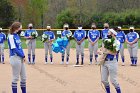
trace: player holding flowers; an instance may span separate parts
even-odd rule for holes
[[[117,32],[112,29],[110,29],[107,36],[109,38],[104,40],[103,41],[103,50],[106,52],[102,55],[105,55],[104,63],[101,65],[102,69],[101,70],[101,80],[105,87],[106,91],[106,93],[110,93],[110,86],[108,80],[109,75],[110,77],[111,82],[115,88],[117,93],[121,93],[121,90],[119,84],[117,80],[117,74],[118,64],[117,59],[116,57],[119,51],[120,47],[120,43],[116,38]]]
[[[51,64],[53,64],[52,59],[53,61],[52,48],[52,43],[55,38],[55,36],[53,32],[51,31],[51,27],[49,24],[47,27],[47,31],[44,32],[42,36],[42,40],[44,44],[45,52],[45,64],[49,63],[48,62],[48,50],[50,55],[50,60]]]

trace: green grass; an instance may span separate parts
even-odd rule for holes
[[[37,39],[36,42],[36,48],[44,48],[44,45],[40,39]],[[26,40],[22,38],[21,40],[22,42],[22,46],[24,49],[27,48],[26,43],[25,45]],[[76,44],[75,40],[71,40],[71,48],[75,48]],[[86,38],[85,43],[85,48],[88,48],[88,40]],[[7,50],[8,47],[7,40],[5,43],[5,47]],[[99,43],[99,47],[101,44],[102,40],[100,38]],[[124,45],[125,48],[127,48],[126,42]],[[140,47],[140,39],[139,41],[139,49]]]

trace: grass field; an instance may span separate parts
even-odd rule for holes
[[[44,45],[40,39],[38,38],[36,41],[36,48],[40,49],[45,47],[44,46]],[[25,45],[26,40],[22,38],[22,46],[25,50],[27,48],[26,43]],[[71,48],[75,48],[75,44],[76,46],[75,41],[75,40],[71,40]],[[85,48],[88,48],[88,40],[86,38],[85,43]],[[5,43],[5,48],[7,49],[8,48],[7,41]],[[101,44],[102,40],[100,38],[99,43],[99,47]],[[127,48],[126,42],[124,45],[125,48]],[[140,47],[140,43],[139,44],[139,49]],[[140,42],[140,40],[138,41]]]

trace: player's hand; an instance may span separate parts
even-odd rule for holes
[[[130,42],[129,41],[129,45],[133,46],[132,45],[134,44]]]
[[[34,37],[30,36],[27,38],[31,39]]]
[[[79,45],[82,43],[79,41],[76,43]]]
[[[23,63],[27,62],[26,61],[26,58],[23,58]]]
[[[90,43],[92,44],[93,47],[95,43],[94,42]]]
[[[50,45],[52,45],[52,42],[49,42]]]

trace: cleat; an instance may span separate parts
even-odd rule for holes
[[[65,63],[63,62],[59,63],[62,65]]]
[[[55,63],[52,62],[49,64],[53,65]]]
[[[79,62],[76,62],[76,65],[79,65]]]
[[[68,63],[70,62],[66,62],[66,65],[70,64]]]
[[[48,64],[48,62],[45,62],[45,64]]]
[[[123,64],[122,62],[122,66],[125,66],[124,62]]]

